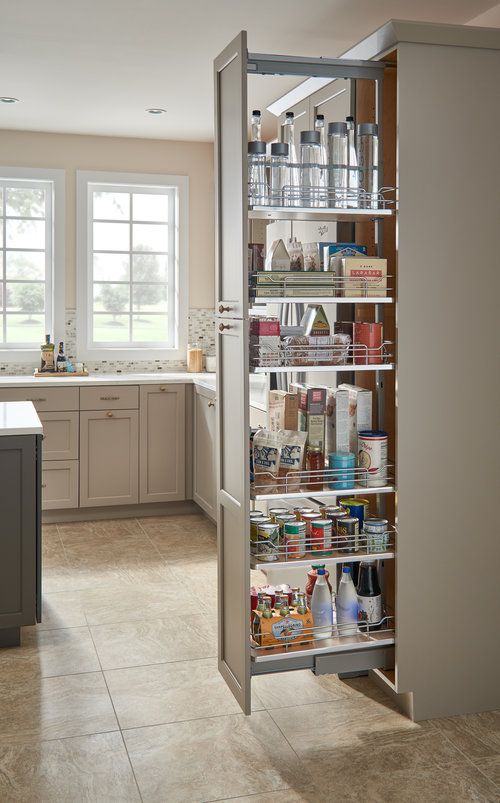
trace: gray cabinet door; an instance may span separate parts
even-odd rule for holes
[[[143,385],[140,389],[140,503],[175,501],[185,499],[186,474],[185,461],[185,385]]]
[[[248,233],[247,149],[247,55],[246,32],[241,32],[215,61],[215,164],[216,186],[215,200],[216,224],[216,310],[222,317],[241,318],[245,316],[248,306]]]
[[[193,424],[194,436],[193,477],[193,499],[207,514],[212,519],[216,519],[216,509],[215,502],[216,490],[215,465],[216,409],[215,392],[196,386],[194,396]]]
[[[138,500],[138,410],[107,411],[81,411],[80,416],[80,507],[87,507],[113,505],[136,504]]]
[[[36,436],[5,436],[0,438],[0,509],[1,513],[0,528],[0,628],[12,628],[35,623],[36,617],[37,571],[39,560],[38,550],[39,528],[37,505],[39,479],[37,473],[37,447]]]

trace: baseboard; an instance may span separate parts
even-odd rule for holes
[[[59,523],[122,518],[140,518],[152,516],[182,515],[196,513],[204,514],[200,507],[192,500],[187,501],[160,503],[151,503],[134,505],[70,509],[42,511],[42,523]]]

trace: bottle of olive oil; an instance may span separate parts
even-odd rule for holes
[[[41,345],[41,372],[51,373],[55,371],[55,366],[54,355],[55,345],[50,342],[50,334],[46,334],[45,339],[45,343]]]
[[[64,344],[61,340],[59,344],[59,349],[56,362],[56,368],[57,372],[67,372],[67,360],[66,356],[64,352]]]

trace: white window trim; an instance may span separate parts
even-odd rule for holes
[[[187,345],[188,299],[188,281],[189,183],[188,176],[108,172],[104,171],[77,171],[77,359],[87,361],[112,360],[148,360],[152,359],[169,360],[185,359]],[[89,343],[89,264],[90,234],[88,200],[88,185],[93,183],[100,184],[138,186],[156,185],[176,188],[178,192],[178,223],[175,276],[176,280],[176,319],[177,343],[175,348],[153,347],[92,347]]]
[[[65,170],[60,169],[33,168],[6,166],[0,166],[0,178],[5,179],[16,179],[24,181],[50,181],[53,185],[52,208],[52,287],[51,334],[55,343],[65,339],[65,244],[66,238],[65,215]],[[16,363],[27,364],[35,362],[37,366],[40,361],[40,348],[32,347],[20,349],[3,348],[0,343],[0,361],[7,363]]]

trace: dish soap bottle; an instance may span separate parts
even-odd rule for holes
[[[333,610],[331,594],[326,579],[324,565],[317,568],[317,578],[314,587],[311,599],[311,611],[313,616],[314,628],[314,639],[323,639],[331,637],[333,624]]]
[[[45,343],[41,345],[41,372],[50,373],[55,371],[54,354],[54,344],[50,342],[50,334],[46,334],[45,339]]]
[[[350,567],[344,565],[338,588],[336,599],[337,626],[339,636],[355,635],[358,631],[358,595],[352,579],[352,572]]]

